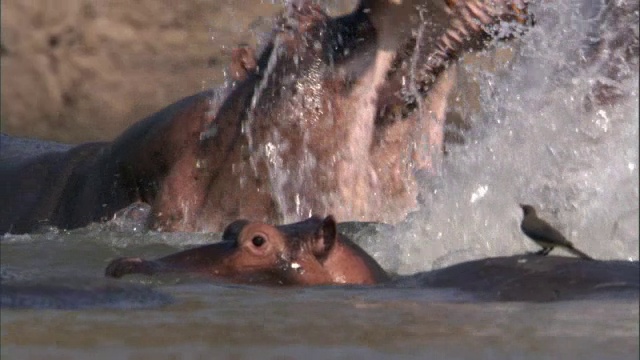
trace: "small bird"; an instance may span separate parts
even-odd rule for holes
[[[537,217],[536,211],[531,205],[519,204],[525,214],[520,227],[524,234],[536,242],[543,249],[535,253],[538,255],[548,255],[551,250],[555,247],[560,247],[584,259],[591,260],[595,260],[583,252],[575,248],[572,242],[568,241],[559,231],[543,220]]]

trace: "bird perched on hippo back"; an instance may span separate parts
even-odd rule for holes
[[[638,261],[586,261],[572,257],[546,256],[525,257],[519,255],[471,260],[447,267],[407,276],[387,274],[377,262],[352,240],[337,231],[336,222],[332,216],[313,217],[297,223],[277,225],[241,220],[237,220],[228,225],[224,232],[222,241],[181,251],[155,260],[145,260],[137,257],[114,259],[105,270],[105,276],[117,278],[132,274],[152,275],[175,274],[182,276],[196,275],[202,280],[209,280],[259,285],[294,286],[337,285],[364,285],[385,284],[391,287],[415,287],[459,289],[489,301],[545,301],[574,299],[595,294],[619,296],[621,290],[627,294],[638,294]]]
[[[535,254],[546,256],[556,247],[560,247],[586,260],[593,260],[593,258],[574,247],[573,243],[568,240],[557,230],[545,221],[539,218],[534,207],[526,204],[520,204],[524,214],[524,216],[520,227],[524,234],[543,248]]]

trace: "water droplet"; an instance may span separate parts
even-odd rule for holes
[[[196,165],[195,165],[197,169],[203,169],[207,167],[207,160],[205,159],[197,159],[196,161]]]
[[[218,126],[214,124],[212,124],[208,129],[200,133],[200,141],[206,140],[211,138],[215,136],[217,134],[218,130]]]
[[[476,190],[471,196],[470,202],[473,203],[474,203],[478,200],[484,197],[488,191],[488,186],[486,185],[482,185],[484,186],[479,186]]]

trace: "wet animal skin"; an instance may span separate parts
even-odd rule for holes
[[[304,221],[288,225],[274,226],[263,223],[240,220],[231,223],[225,230],[221,242],[186,250],[152,261],[139,258],[122,258],[114,260],[108,265],[105,272],[106,276],[118,278],[130,274],[154,275],[164,273],[191,273],[229,282],[270,285],[312,285],[335,284],[373,284],[388,281],[388,276],[378,263],[356,244],[337,232],[335,219],[331,216],[324,218],[312,217]]]
[[[388,286],[438,288],[456,288],[476,295],[479,299],[517,301],[551,301],[605,293],[615,295],[623,293],[637,297],[640,287],[638,261],[593,261],[572,257],[521,255],[480,259],[461,263],[444,268],[407,276],[390,276],[369,254],[347,237],[337,231],[336,222],[332,216],[313,217],[297,223],[275,226],[264,223],[238,220],[226,226],[221,242],[189,249],[154,260],[147,260],[137,257],[115,259],[106,267],[105,276],[117,278],[134,274],[149,275],[176,274],[180,276],[189,275],[212,281],[274,286],[358,285],[384,284]]]
[[[211,90],[187,97],[134,124],[113,142],[84,144],[65,151],[45,153],[35,157],[0,159],[0,198],[4,204],[0,211],[0,233],[23,233],[33,231],[43,224],[69,229],[112,218],[116,212],[137,201],[151,205],[150,228],[161,231],[216,231],[237,217],[274,222],[299,220],[311,213],[332,213],[344,220],[398,221],[417,206],[414,173],[432,170],[432,157],[439,151],[447,96],[456,78],[447,67],[460,53],[483,45],[492,26],[502,21],[526,22],[526,9],[521,1],[483,1],[479,0],[438,2],[363,0],[351,14],[331,19],[317,6],[305,1],[290,3],[276,25],[271,39],[255,60],[247,48],[234,52],[230,73],[235,80],[230,87]],[[416,38],[414,29],[421,29]]]

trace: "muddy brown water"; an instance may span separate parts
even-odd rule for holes
[[[194,279],[133,277],[120,280],[105,279],[102,273],[109,260],[121,256],[158,256],[217,239],[215,234],[154,234],[116,231],[107,227],[91,227],[66,233],[53,231],[23,236],[5,236],[0,242],[1,307],[0,312],[1,359],[112,359],[117,358],[256,359],[503,359],[637,359],[639,355],[639,301],[635,298],[601,298],[545,303],[478,302],[472,295],[447,289],[364,287],[271,288],[214,283]],[[586,33],[597,28],[576,9],[599,2],[574,0],[537,6],[537,26],[515,42],[497,47],[515,55],[506,61],[495,61],[490,69],[465,63],[462,89],[451,108],[467,118],[472,128],[464,133],[465,143],[450,147],[441,174],[425,184],[424,206],[395,227],[393,235],[380,239],[367,230],[357,239],[386,269],[406,275],[484,257],[516,254],[537,249],[518,230],[521,213],[518,202],[532,203],[579,248],[597,259],[638,260],[639,233],[638,62],[628,64],[629,80],[618,84],[630,97],[612,106],[585,109],[584,100],[594,81],[603,77],[597,68],[577,68]],[[605,26],[597,29],[609,37],[616,34]]]
[[[472,295],[449,289],[429,289],[377,287],[345,287],[277,288],[225,284],[177,277],[151,278],[135,276],[121,280],[105,279],[102,274],[108,260],[117,256],[138,254],[153,257],[212,240],[212,235],[123,233],[96,229],[71,232],[6,237],[0,245],[2,282],[1,334],[3,359],[159,358],[274,359],[325,358],[418,359],[432,358],[491,359],[502,358],[535,359],[545,358],[634,359],[638,357],[638,298],[596,299],[550,303],[518,303],[480,302]]]

